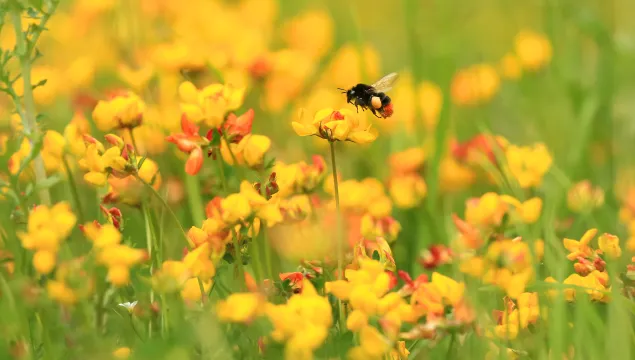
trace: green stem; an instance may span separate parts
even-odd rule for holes
[[[31,44],[27,43],[26,35],[22,30],[21,9],[12,12],[11,16],[14,27],[16,38],[16,48],[19,59],[21,72],[23,83],[23,95],[24,109],[19,114],[22,120],[25,132],[29,137],[31,141],[40,137],[42,133],[36,121],[36,110],[31,81],[31,49],[36,43],[39,33],[33,37]],[[34,171],[36,183],[45,183],[47,176],[43,160],[40,153],[34,158]],[[51,204],[51,198],[48,188],[41,188],[39,191],[39,197],[42,204],[47,206]],[[57,5],[56,1],[51,12],[44,15],[40,23],[43,29],[51,14]]]
[[[185,175],[185,183],[187,191],[188,201],[192,216],[195,224],[201,224],[205,220],[204,207],[202,200],[199,180],[196,175]]]
[[[170,215],[178,227],[183,237],[186,241],[189,246],[195,247],[187,235],[180,222],[178,218],[171,208],[167,203],[153,187],[142,179],[135,173],[135,178],[139,181],[143,183],[161,203]]]
[[[244,269],[243,264],[240,244],[238,235],[232,227],[231,233],[232,231],[232,240],[234,248],[235,258],[234,260],[236,264],[237,273],[238,279],[238,283],[240,287],[240,290],[243,290],[245,284]]]
[[[344,244],[342,224],[342,216],[340,206],[337,173],[335,150],[335,142],[330,140],[330,148],[333,178],[334,192],[336,207],[336,243],[338,280],[343,280],[343,264]],[[342,301],[338,299],[339,322],[340,330],[343,334],[345,328],[344,323],[344,310]]]
[[[224,192],[227,192],[227,186],[228,188],[227,182],[224,171],[224,165],[221,154],[220,156],[219,154],[216,159],[216,162],[219,169],[219,175],[221,182],[222,188]]]
[[[148,207],[143,204],[141,206],[141,210],[144,222],[146,238],[146,244],[149,258],[151,259],[150,270],[150,274],[154,273],[153,272],[154,266],[154,259],[152,256],[153,252],[153,249],[158,251],[158,247],[154,244],[152,231],[152,227],[150,223]],[[148,323],[148,337],[151,337],[152,333],[152,323],[151,319]],[[152,304],[154,301],[154,291],[151,286],[150,293],[150,303]],[[157,256],[157,260],[159,264],[161,263]]]
[[[64,154],[62,157],[63,164],[68,177],[70,187],[72,196],[75,203],[76,209],[77,215],[78,213],[79,222],[83,224],[85,221],[85,217],[82,208],[77,184],[68,162]]]

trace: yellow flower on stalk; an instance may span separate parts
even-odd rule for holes
[[[216,312],[220,321],[224,322],[239,323],[248,323],[264,312],[265,306],[265,300],[260,293],[233,293],[223,300],[221,300],[217,303]]]
[[[508,203],[504,201],[502,197],[493,192],[487,192],[479,198],[471,198],[466,201],[465,214],[465,218],[468,224],[489,227],[495,227],[500,225],[504,216],[508,210]]]
[[[114,129],[133,128],[141,124],[143,120],[143,114],[145,110],[145,104],[142,99],[132,92],[124,92],[115,95],[110,99],[106,101],[99,101],[92,113],[93,119],[99,130],[106,132]]]
[[[276,341],[285,343],[285,359],[311,359],[313,352],[323,344],[327,337],[332,323],[331,306],[327,298],[319,295],[310,281],[303,281],[302,293],[293,295],[285,304],[279,305],[267,304],[265,308],[265,314],[272,321],[274,328],[270,336]]]
[[[552,162],[552,158],[545,145],[541,143],[533,146],[527,146],[521,147],[513,145],[509,145],[505,151],[506,163],[507,169],[512,177],[517,180],[521,188],[525,189],[538,186],[540,185],[544,176],[551,166]]]
[[[257,168],[263,166],[264,156],[271,146],[271,141],[269,137],[262,135],[248,134],[242,138],[238,144],[231,143],[228,145],[224,138],[222,141],[220,151],[224,161],[230,165],[246,165],[252,168]]]
[[[123,286],[128,284],[130,280],[130,269],[131,267],[144,261],[148,258],[148,254],[146,250],[132,248],[126,245],[111,245],[100,250],[97,257],[97,261],[108,268],[108,272],[107,276],[109,282],[118,287]]]
[[[230,85],[216,84],[209,85],[204,88],[199,90],[190,82],[183,82],[179,87],[179,93],[181,100],[181,110],[189,120],[197,124],[203,123],[208,126],[213,128],[217,128],[221,126],[227,113],[237,109],[242,105],[245,93],[245,88],[235,88]]]
[[[65,202],[60,202],[50,208],[44,205],[37,206],[28,216],[27,229],[27,233],[21,232],[17,234],[24,249],[36,251],[33,258],[33,264],[37,272],[41,274],[47,274],[51,272],[55,266],[57,261],[56,258],[61,244],[70,234],[76,222],[77,218],[73,213],[69,204]]]
[[[378,136],[377,131],[370,126],[365,126],[361,125],[356,113],[351,110],[347,109],[334,110],[330,108],[326,108],[317,112],[314,117],[312,122],[308,123],[302,122],[292,122],[293,130],[300,136],[316,136],[331,141],[349,141],[364,144],[373,142]]]
[[[108,247],[120,244],[122,240],[122,236],[118,229],[114,225],[110,223],[103,225],[99,225],[93,222],[84,225],[82,229],[86,237],[93,242],[93,246],[98,249],[102,249]]]

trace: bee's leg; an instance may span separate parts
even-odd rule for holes
[[[357,103],[355,104],[357,113],[359,113],[359,107]]]
[[[372,107],[369,108],[374,116],[378,118],[380,118],[382,117],[377,115],[377,111]]]

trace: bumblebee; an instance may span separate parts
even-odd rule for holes
[[[393,105],[390,97],[385,94],[391,89],[398,77],[398,73],[390,73],[371,85],[368,85],[360,83],[356,85],[348,90],[337,88],[346,94],[348,103],[355,105],[358,112],[361,107],[363,111],[369,109],[377,118],[389,118],[393,113]]]

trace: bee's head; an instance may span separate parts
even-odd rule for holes
[[[352,88],[348,90],[342,89],[343,88],[338,88],[338,90],[340,90],[342,94],[346,94],[347,99],[347,103],[352,103],[352,101],[355,96],[355,92]]]

